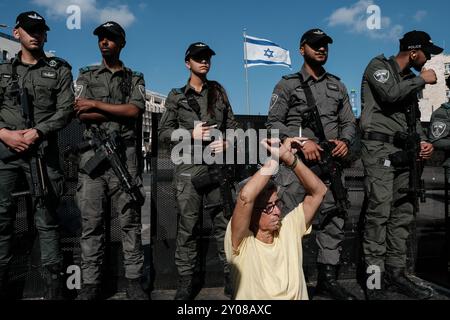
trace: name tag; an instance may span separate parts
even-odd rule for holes
[[[9,74],[2,74],[1,77],[5,79],[10,79],[12,76]]]
[[[42,70],[41,75],[43,78],[56,79],[57,77],[57,73],[53,71],[43,71]]]

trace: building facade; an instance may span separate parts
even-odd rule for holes
[[[447,102],[450,97],[450,93],[445,83],[446,79],[450,76],[450,55],[440,54],[441,55],[434,56],[425,66],[426,69],[431,69],[435,70],[439,82],[435,85],[426,85],[425,89],[421,92],[421,98],[419,101],[419,105],[421,112],[421,122],[430,122],[431,114],[443,104]]]
[[[6,62],[7,61],[15,57],[16,55],[20,50],[20,43],[13,36],[0,32],[0,63]]]
[[[165,103],[167,97],[158,93],[147,90],[146,95],[146,110],[143,116],[143,124],[142,128],[143,130],[143,140],[144,140],[142,145],[145,152],[149,152],[151,150],[152,132],[152,115],[165,113]]]

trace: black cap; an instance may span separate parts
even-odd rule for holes
[[[34,11],[27,11],[29,12],[24,12],[18,15],[16,19],[16,23],[15,28],[16,29],[20,27],[27,31],[30,30],[35,30],[40,28],[45,30],[46,31],[50,31],[50,29],[47,25],[45,20],[41,15]]]
[[[400,41],[400,50],[402,51],[417,50],[421,50],[427,53],[435,55],[439,54],[443,52],[443,48],[436,46],[431,39],[431,37],[426,32],[413,30],[413,31],[406,33]]]
[[[317,29],[311,29],[304,33],[300,41],[300,46],[304,45],[305,43],[312,44],[318,43],[319,41],[326,40],[328,44],[332,44],[333,42],[332,38],[326,34],[323,30],[319,29],[315,28]]]
[[[196,43],[191,44],[186,51],[185,56],[185,61],[187,61],[190,57],[195,56],[201,53],[207,53],[211,56],[216,55],[214,51],[207,45],[204,43],[200,42],[196,42]]]
[[[124,41],[126,38],[126,34],[123,28],[117,23],[113,21],[109,21],[104,23],[98,27],[94,30],[93,34],[97,36],[101,34],[107,33],[122,38]]]

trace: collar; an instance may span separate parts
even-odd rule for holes
[[[106,64],[104,62],[103,60],[99,68],[94,72],[98,75],[104,72],[114,73],[106,66]],[[120,59],[119,62],[121,64],[122,68],[121,70],[115,71],[118,72],[126,70],[126,68],[124,64]]]
[[[410,68],[406,67],[403,71],[399,69],[401,68],[400,67],[397,62],[395,56],[391,56],[388,60],[392,60],[393,61],[396,68],[395,72],[402,78],[408,78],[415,77],[415,75]]]
[[[38,66],[43,63],[47,64],[48,66],[49,62],[49,57],[48,59],[45,55],[38,60],[36,64],[32,65],[28,65],[22,62],[22,51],[20,51],[17,55],[12,62],[13,67],[14,66],[21,65],[32,67]]]
[[[305,65],[303,65],[300,71],[300,73],[303,77],[304,81],[307,83],[311,80],[319,82],[328,77],[328,72],[325,71],[316,81],[307,71]]]
[[[190,91],[192,91],[196,94],[199,94],[203,95],[203,94],[208,88],[208,81],[204,82],[202,88],[201,92],[199,93],[190,85],[190,80],[189,78],[185,87],[184,93],[186,94]]]

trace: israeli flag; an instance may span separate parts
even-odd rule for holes
[[[284,49],[278,45],[269,40],[265,39],[258,38],[245,35],[244,41],[245,59],[245,67],[248,68],[254,66],[264,65],[269,66],[283,66],[291,68],[291,63],[290,54],[288,50]]]

